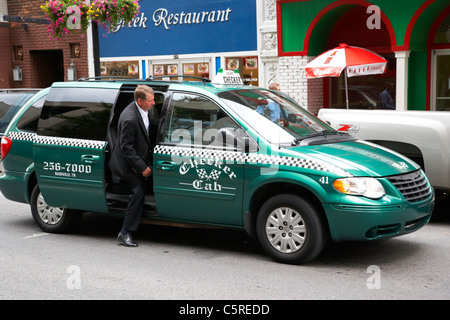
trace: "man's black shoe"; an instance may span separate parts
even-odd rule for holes
[[[129,233],[125,235],[124,235],[121,233],[120,232],[117,238],[117,240],[120,242],[118,243],[127,247],[138,247],[138,245],[137,243],[133,241],[131,234]]]

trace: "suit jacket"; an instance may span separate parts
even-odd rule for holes
[[[120,116],[118,124],[118,129],[117,140],[114,146],[109,163],[109,167],[114,174],[125,180],[132,185],[136,185],[142,182],[143,178],[142,173],[147,167],[152,167],[154,141],[158,123],[149,113],[149,130],[150,134],[146,131],[144,123],[140,114],[136,103],[132,101],[124,110]]]

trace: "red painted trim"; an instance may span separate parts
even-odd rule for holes
[[[277,4],[277,22],[278,44],[278,56],[301,56],[308,55],[309,47],[309,43],[312,33],[318,22],[322,19],[325,14],[334,9],[341,6],[350,4],[359,5],[364,7],[368,7],[373,4],[364,0],[348,0],[336,1],[330,4],[323,9],[315,16],[308,29],[305,36],[303,47],[303,51],[291,52],[284,52],[282,45],[283,41],[282,36],[282,25],[281,4],[284,3],[295,2],[299,2],[300,0],[297,1],[293,0],[278,0],[276,4]],[[388,29],[389,34],[391,42],[391,50],[396,51],[400,48],[400,50],[404,50],[396,45],[396,38],[394,30],[390,21],[385,14],[381,11],[381,18],[384,23]],[[433,0],[427,0],[430,1],[435,1]]]
[[[290,56],[304,56],[308,54],[303,51],[294,51],[292,52],[283,52],[279,53],[280,58],[281,57]]]
[[[279,57],[290,56],[300,56],[305,55],[301,53],[303,52],[285,52],[283,51],[282,30],[282,23],[281,4],[283,3],[294,2],[298,2],[298,0],[277,0],[276,5],[277,27],[277,37],[278,51],[278,55]],[[309,0],[300,0],[303,1],[311,1]]]
[[[277,29],[277,35],[278,55],[281,56],[282,56],[283,51],[282,44],[283,44],[282,37],[282,22],[281,5],[281,1],[277,1],[276,4],[276,9]]]

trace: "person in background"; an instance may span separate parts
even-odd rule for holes
[[[394,102],[392,97],[394,90],[394,85],[392,82],[388,82],[385,89],[379,94],[379,108],[382,109],[390,109],[394,110],[395,108]]]
[[[272,101],[269,101],[267,105],[260,105],[256,110],[259,114],[264,115],[264,109],[267,107],[269,111],[271,121],[274,122],[280,121],[281,117],[281,111],[279,106],[276,102]],[[276,91],[280,91],[280,85],[277,83],[273,83],[269,85],[269,89],[272,90]]]
[[[277,83],[272,83],[269,85],[269,89],[272,90],[277,91],[281,91],[280,89],[280,85]]]

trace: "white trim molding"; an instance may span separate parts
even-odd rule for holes
[[[410,51],[396,51],[395,53],[397,69],[396,72],[396,110],[408,110],[408,66]]]

